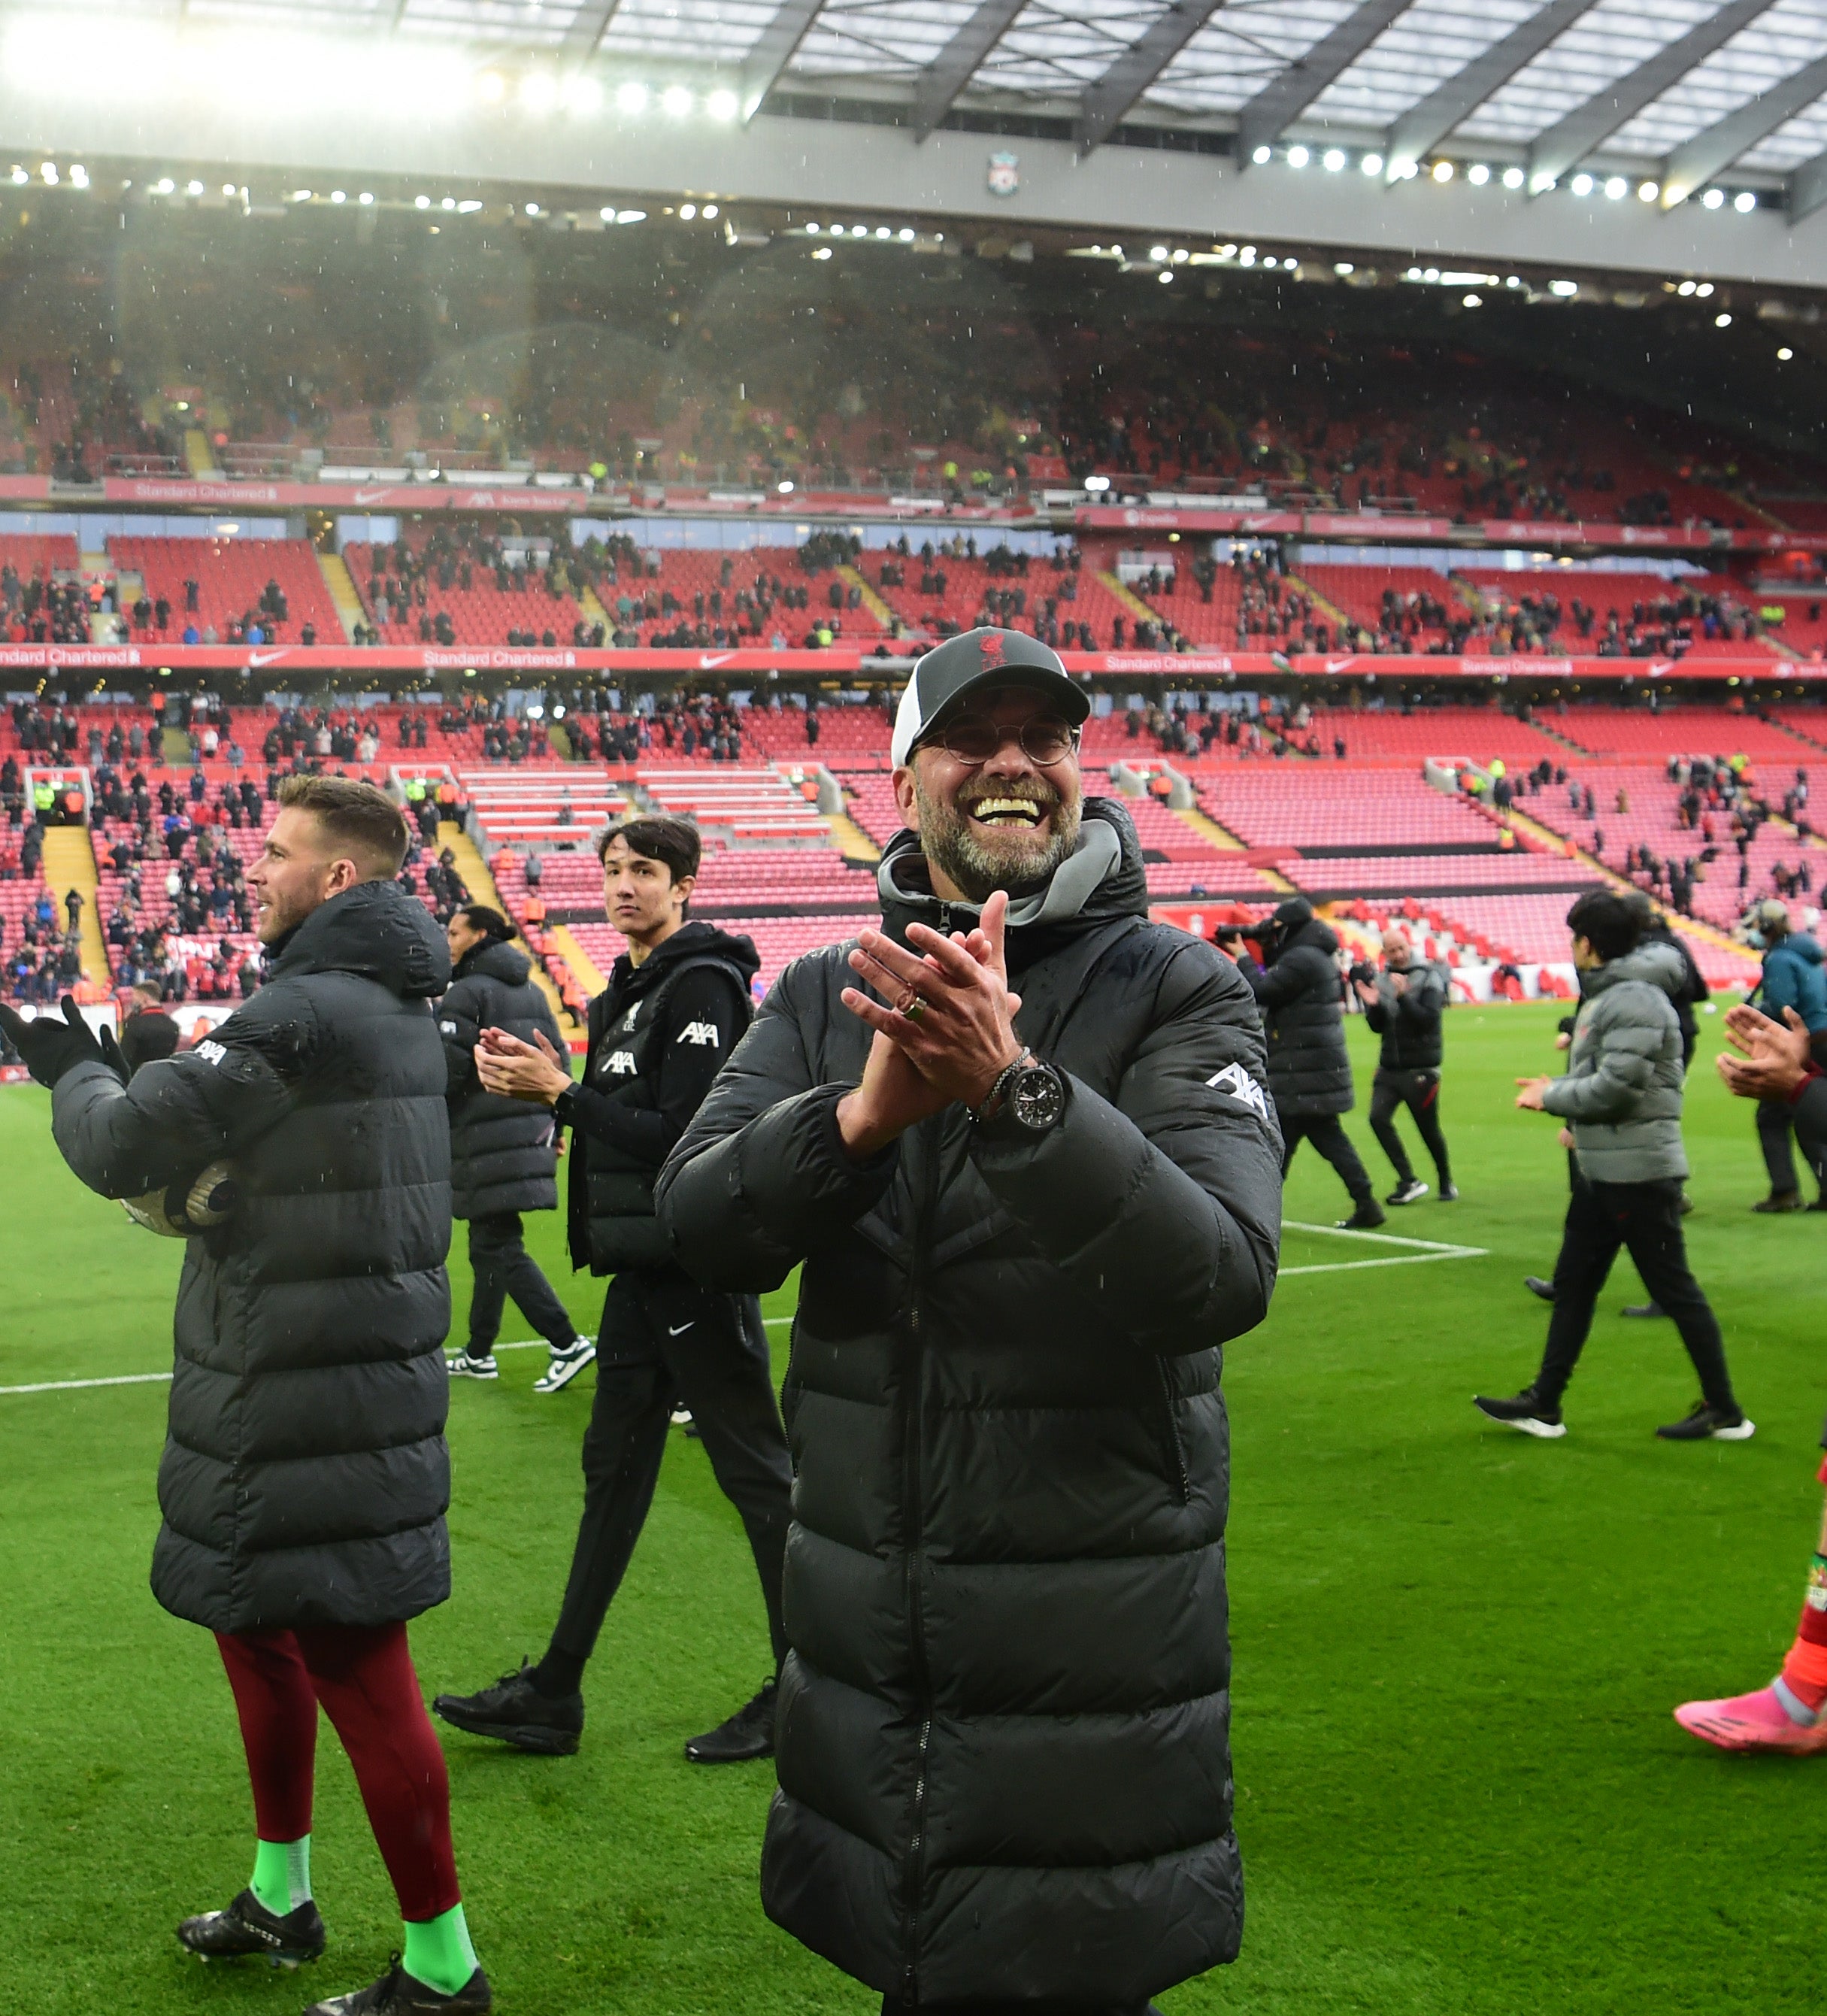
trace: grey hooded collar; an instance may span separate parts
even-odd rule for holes
[[[1055,872],[1044,888],[1011,900],[1005,923],[1010,930],[1064,922],[1077,917],[1120,865],[1123,854],[1122,838],[1117,826],[1105,817],[1087,817],[1082,822],[1075,851]],[[918,886],[926,880],[926,866],[916,844],[886,853],[878,869],[878,887],[886,919],[895,911],[928,909],[940,904],[930,887]],[[982,905],[960,900],[944,905],[953,916],[979,916]],[[917,880],[907,871],[917,870]]]

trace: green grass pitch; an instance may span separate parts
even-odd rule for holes
[[[1552,1122],[1511,1110],[1512,1077],[1557,1067],[1548,1007],[1455,1010],[1443,1105],[1464,1201],[1393,1214],[1390,1232],[1487,1249],[1484,1257],[1288,1276],[1266,1326],[1232,1348],[1226,1381],[1235,1426],[1232,1553],[1237,1812],[1250,1903],[1242,1961],[1163,1997],[1167,2014],[1773,2011],[1817,2007],[1827,1761],[1732,1760],[1693,1743],[1669,1719],[1678,1701],[1764,1683],[1789,1641],[1818,1512],[1822,1219],[1749,1215],[1764,1186],[1749,1107],[1728,1100],[1707,1062],[1720,1024],[1709,1019],[1689,1107],[1696,1267],[1721,1309],[1739,1391],[1759,1430],[1750,1445],[1667,1447],[1650,1435],[1695,1397],[1672,1328],[1617,1319],[1641,1290],[1627,1262],[1614,1274],[1557,1445],[1484,1425],[1468,1404],[1474,1390],[1515,1391],[1534,1366],[1545,1316],[1520,1280],[1552,1264],[1566,1180]],[[149,1384],[0,1397],[0,1969],[9,2007],[51,2016],[285,2012],[379,1972],[398,1934],[391,1898],[334,1738],[323,1735],[314,1873],[333,1941],[325,1962],[299,1976],[186,1962],[171,1935],[180,1915],[227,1901],[250,1868],[251,1814],[229,1696],[208,1637],[158,1611],[145,1587],[165,1389]],[[448,1730],[459,1857],[476,1939],[505,2016],[861,2016],[875,2000],[768,1925],[755,1873],[769,1767],[692,1768],[680,1744],[748,1697],[767,1662],[761,1610],[742,1536],[696,1444],[671,1445],[653,1517],[587,1682],[590,1724],[577,1759],[530,1760]],[[452,1394],[454,1600],[412,1629],[426,1689],[474,1689],[542,1647],[566,1568],[579,1491],[575,1458],[593,1374],[552,1400],[531,1394],[540,1353],[509,1355],[501,1384]],[[0,1385],[160,1370],[179,1255],[80,1188],[51,1149],[43,1093],[0,1090]],[[1306,1150],[1288,1188],[1289,1219],[1329,1223],[1344,1204],[1336,1179]],[[1289,1233],[1290,1269],[1397,1251]],[[594,1322],[599,1283],[563,1276],[579,1320]],[[1388,1175],[1360,1111],[1349,1124],[1382,1189]],[[558,1226],[536,1219],[537,1251],[559,1279]],[[1369,1042],[1351,1030],[1366,1095]]]

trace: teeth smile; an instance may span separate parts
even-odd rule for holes
[[[979,823],[989,824],[1016,823],[1030,826],[1038,826],[1041,817],[1041,808],[1031,801],[1025,799],[990,799],[980,801],[970,809],[970,816]]]

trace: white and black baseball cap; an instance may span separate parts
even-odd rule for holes
[[[1069,725],[1081,725],[1091,711],[1090,696],[1069,678],[1058,655],[1035,637],[1014,630],[986,626],[960,633],[919,658],[899,704],[891,741],[891,758],[896,767],[906,764],[913,751],[966,696],[989,688],[1028,685],[1048,695]]]

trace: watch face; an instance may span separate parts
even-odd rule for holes
[[[1012,1117],[1023,1126],[1038,1131],[1051,1128],[1063,1115],[1064,1097],[1063,1084],[1052,1071],[1040,1066],[1022,1072],[1015,1078],[1009,1099]]]

